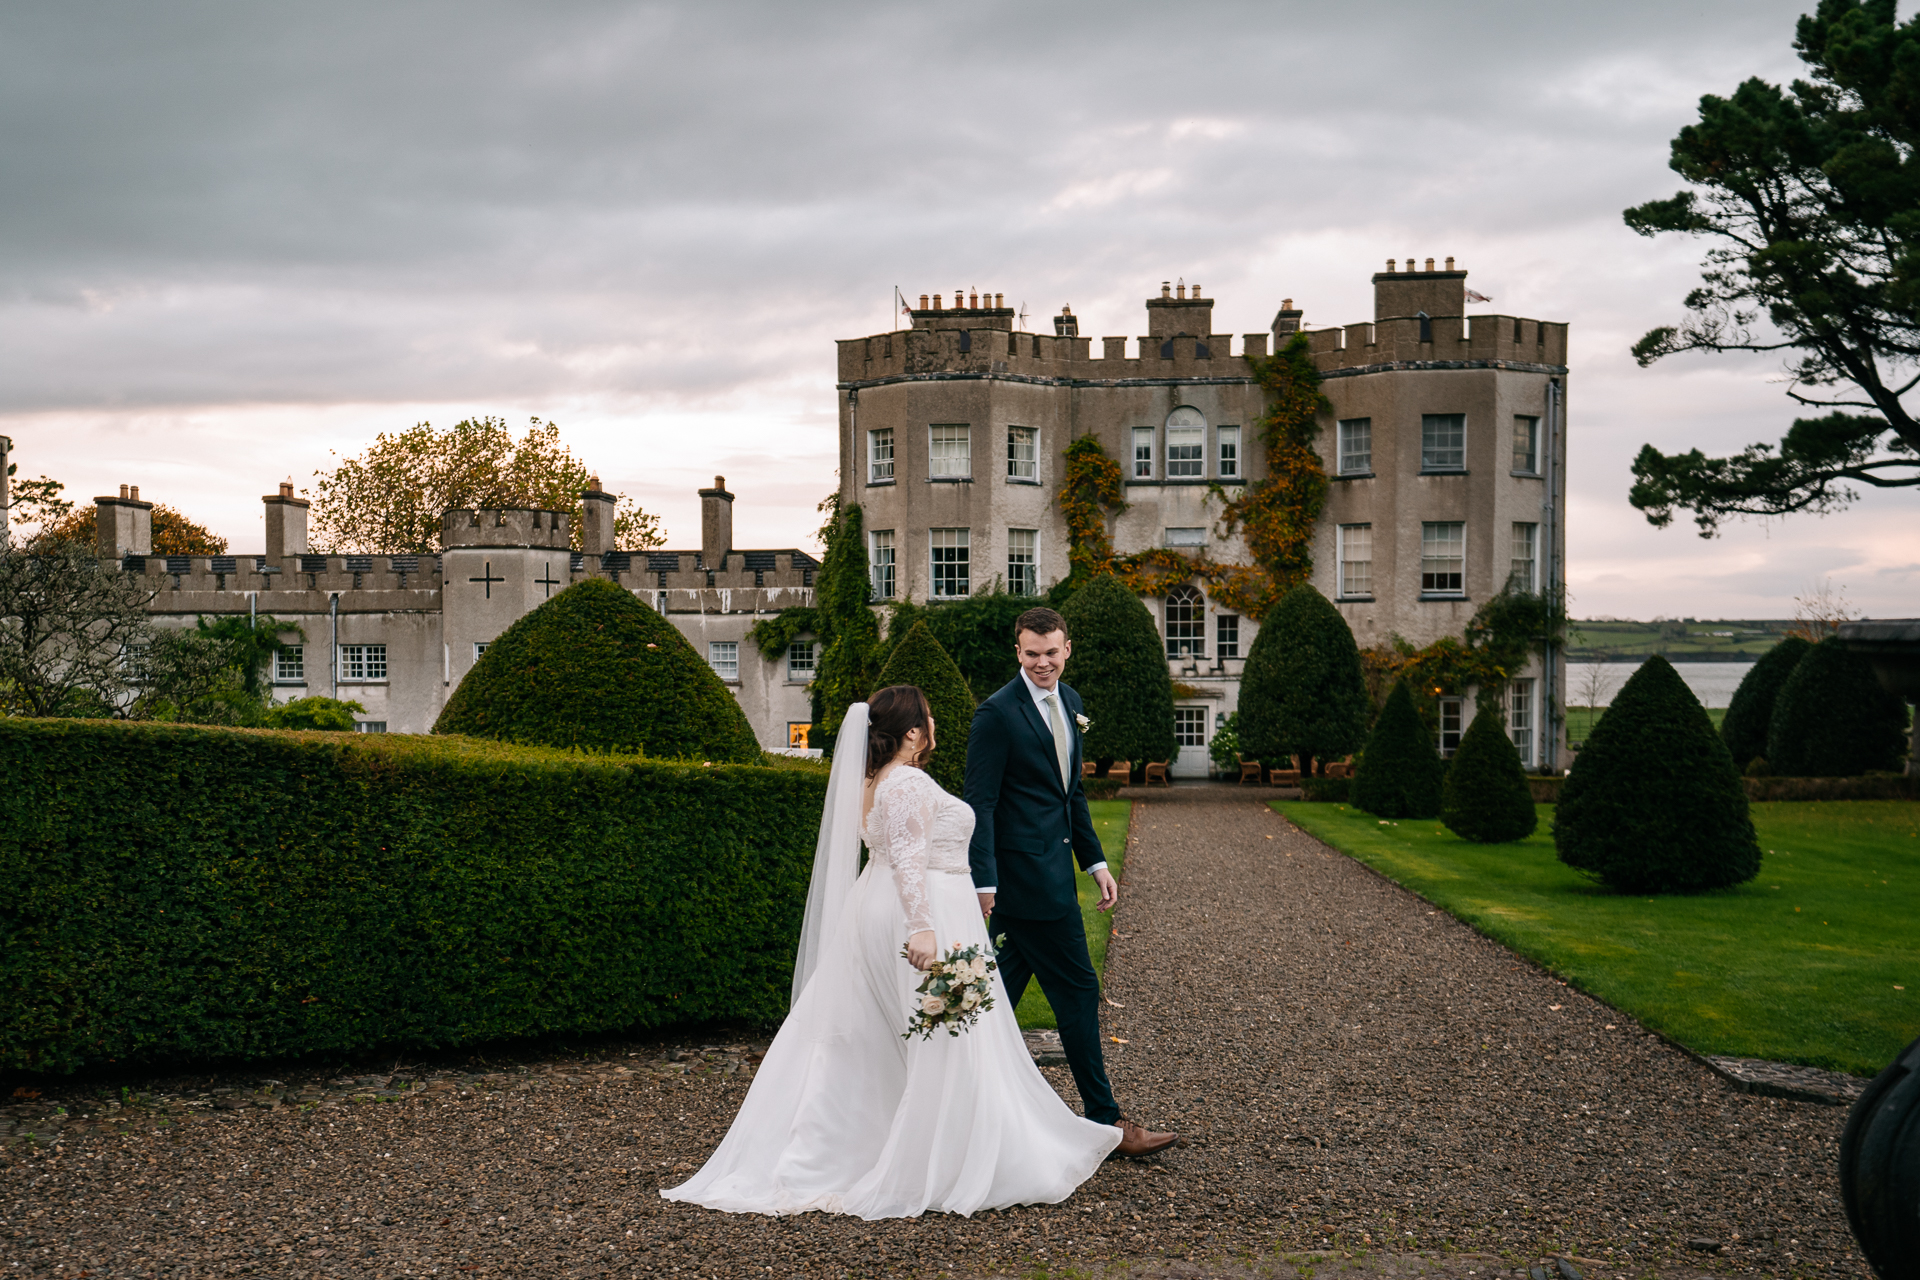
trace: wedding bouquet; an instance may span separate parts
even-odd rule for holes
[[[962,1030],[970,1028],[979,1015],[994,1005],[990,975],[998,968],[992,948],[975,944],[962,948],[955,945],[943,959],[934,960],[917,990],[918,1005],[902,1038],[911,1039],[917,1032],[924,1040],[943,1027],[950,1036],[958,1036]],[[993,941],[995,946],[1004,944],[1005,934]],[[901,954],[904,959],[908,954],[904,946]]]

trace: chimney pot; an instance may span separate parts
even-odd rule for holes
[[[127,499],[129,495],[129,489],[127,484],[119,484],[119,497],[122,499]]]
[[[1282,310],[1293,310],[1293,300],[1290,298],[1283,298],[1282,305]]]
[[[1387,261],[1387,272],[1391,273],[1395,273],[1397,269],[1396,265],[1397,260],[1390,257]]]
[[[1181,299],[1185,299],[1186,295],[1186,289],[1183,279],[1176,284],[1176,298]]]
[[[943,309],[943,295],[936,293],[933,296],[932,310],[939,311]]]
[[[715,480],[715,488],[720,489],[725,489],[724,476],[720,475],[716,475]]]
[[[979,306],[977,294],[969,293],[969,309],[978,309]]]
[[[1450,272],[1455,270],[1455,260],[1451,255],[1445,259],[1445,269]]]
[[[134,485],[130,487],[130,496],[132,500],[139,501],[139,486]]]
[[[1171,282],[1162,281],[1162,298],[1171,298]]]
[[[1200,286],[1196,285],[1192,286],[1190,296],[1194,299],[1199,299],[1201,296]]]
[[[1434,271],[1434,259],[1430,257],[1425,260],[1425,271],[1430,272]]]
[[[994,307],[997,309],[1004,309],[1003,297],[1005,296],[997,291],[994,295]]]
[[[589,491],[594,492],[603,492],[600,477],[596,475],[590,475],[588,482]]]
[[[920,305],[919,309],[924,311],[929,309],[929,295],[923,294],[919,296]]]

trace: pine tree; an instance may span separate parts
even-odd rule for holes
[[[1519,755],[1497,712],[1482,712],[1473,719],[1447,769],[1442,789],[1441,821],[1459,837],[1479,843],[1506,843],[1524,839],[1536,830],[1538,818]]]
[[[1741,682],[1731,699],[1720,730],[1737,767],[1744,770],[1753,759],[1765,755],[1769,727],[1779,692],[1801,659],[1812,647],[1808,641],[1798,636],[1789,636],[1755,662]]]
[[[935,724],[936,749],[926,767],[930,776],[952,795],[962,795],[970,726],[977,701],[963,674],[924,622],[916,622],[896,644],[874,683],[874,691],[894,685],[913,685],[926,696]]]
[[[1586,740],[1562,788],[1554,822],[1555,845],[1561,861],[1625,893],[1695,892],[1738,884],[1755,877],[1762,861],[1742,781],[1728,750],[1698,700],[1666,659],[1657,655],[1646,660],[1615,697]]]
[[[1325,761],[1342,758],[1360,747],[1366,736],[1370,703],[1358,650],[1348,624],[1335,607],[1311,585],[1304,582],[1290,590],[1263,622],[1249,653],[1242,677],[1239,704],[1241,745],[1246,754],[1268,762],[1298,757],[1303,775],[1311,769],[1313,756]]]
[[[1153,616],[1140,599],[1109,574],[1101,574],[1078,589],[1060,610],[1068,625],[1072,651],[1062,679],[1079,694],[1090,723],[1083,742],[1083,757],[1096,761],[1103,776],[1113,761],[1169,761],[1174,757],[1173,694],[1166,652]]]
[[[816,670],[811,689],[814,713],[811,741],[831,756],[835,737],[849,705],[865,699],[875,687],[880,641],[878,622],[870,603],[873,594],[861,507],[854,503],[840,509],[834,499],[828,499],[829,518],[821,533],[827,549],[815,581],[815,603],[812,620],[818,645]]]
[[[1895,771],[1906,746],[1907,711],[1904,701],[1882,689],[1867,659],[1847,648],[1837,636],[1811,646],[1782,685],[1770,720],[1765,757],[1774,774],[1785,776],[1858,776],[1872,770]]]
[[[493,642],[451,696],[433,731],[596,751],[638,752],[657,758],[684,758],[745,763],[758,760],[762,751],[737,700],[676,627],[616,584],[596,577],[571,586],[522,617]]]
[[[1444,766],[1434,741],[1415,708],[1411,691],[1404,680],[1395,684],[1367,740],[1350,791],[1351,802],[1359,809],[1386,819],[1432,818],[1441,812]]]

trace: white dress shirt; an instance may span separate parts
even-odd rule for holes
[[[1045,701],[1050,697],[1056,697],[1057,712],[1070,737],[1075,730],[1065,706],[1063,698],[1058,697],[1058,686],[1051,690],[1043,689],[1036,685],[1022,667],[1020,677],[1033,701],[1043,725],[1048,723],[1048,709]],[[1087,874],[1106,868],[1108,864],[1103,860],[1085,869]],[[998,891],[992,886],[976,886],[976,893],[992,893]]]

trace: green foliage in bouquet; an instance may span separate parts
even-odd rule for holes
[[[1759,658],[1743,678],[1729,703],[1720,730],[1737,767],[1745,771],[1754,759],[1765,755],[1769,728],[1780,690],[1802,658],[1813,647],[1806,639],[1790,635]]]
[[[1499,712],[1481,711],[1469,726],[1447,769],[1442,788],[1441,821],[1460,838],[1479,843],[1506,843],[1521,840],[1532,834],[1537,825],[1537,814],[1517,751],[1503,725]]]
[[[970,727],[976,704],[974,695],[958,667],[923,622],[915,623],[897,643],[875,682],[874,691],[894,685],[914,685],[926,696],[935,722],[936,749],[927,765],[927,774],[952,795],[962,795]]]
[[[1367,741],[1349,792],[1351,803],[1365,812],[1387,819],[1436,817],[1441,811],[1444,767],[1433,740],[1415,708],[1411,692],[1404,680],[1395,683]]]

